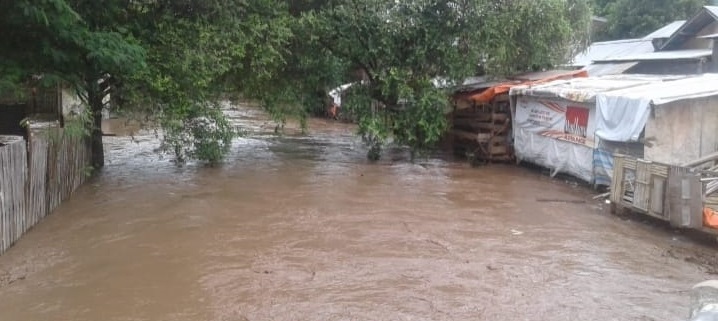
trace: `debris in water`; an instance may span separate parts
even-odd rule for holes
[[[598,199],[610,197],[610,192],[605,193],[601,194],[600,194],[593,197],[594,200],[598,200]]]
[[[524,234],[524,232],[514,229],[511,230],[512,235],[515,235],[516,236]]]
[[[535,201],[545,203],[563,203],[580,204],[584,204],[587,202],[584,200],[570,200],[552,199],[538,199]]]
[[[426,239],[425,241],[427,242],[438,246],[441,247],[448,252],[451,252],[448,246],[445,245],[437,241],[430,239]]]

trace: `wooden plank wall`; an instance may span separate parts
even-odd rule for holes
[[[676,227],[700,229],[703,225],[702,215],[703,211],[703,187],[700,181],[700,175],[691,173],[689,169],[678,167],[672,167],[669,175],[668,186],[668,201],[667,203],[668,215],[671,225]]]
[[[0,255],[10,247],[28,230],[59,206],[65,200],[86,180],[90,154],[85,140],[79,137],[66,137],[60,128],[32,130],[27,141],[19,139],[0,147]]]

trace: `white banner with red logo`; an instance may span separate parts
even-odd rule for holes
[[[596,147],[594,135],[596,128],[596,114],[594,106],[558,100],[518,97],[516,105],[515,118],[514,122],[516,127],[542,136],[586,146],[592,148]]]
[[[596,126],[595,117],[595,108],[591,105],[558,100],[522,96],[517,98],[514,116],[514,148],[518,159],[540,165],[552,170],[552,175],[562,172],[572,175],[590,183],[594,182],[594,155],[595,143],[594,134]]]

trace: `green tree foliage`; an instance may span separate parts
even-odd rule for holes
[[[116,73],[131,72],[142,66],[144,51],[133,39],[111,29],[95,29],[64,0],[19,0],[0,2],[0,25],[4,31],[0,35],[3,44],[0,48],[0,72],[0,81],[8,86],[20,84],[30,75],[44,75],[49,79],[62,78],[75,84],[83,82],[91,69],[107,73]]]
[[[608,20],[608,25],[603,34],[599,35],[599,39],[611,40],[616,39],[639,38],[644,36],[656,30],[673,21],[688,19],[699,11],[701,7],[708,4],[709,0],[593,0],[594,11],[598,14],[604,15]]]
[[[117,108],[141,112],[154,118],[155,122],[161,125],[165,150],[172,151],[179,161],[192,158],[214,162],[221,160],[229,147],[235,131],[219,109],[219,102],[226,92],[248,88],[261,81],[270,77],[269,70],[274,70],[277,64],[283,61],[284,49],[291,33],[287,26],[289,21],[285,2],[277,0],[157,0],[153,1],[124,1],[124,5],[116,6],[115,16],[128,19],[116,23],[134,37],[147,52],[146,67],[116,81]]]
[[[164,148],[174,153],[178,160],[193,158],[215,162],[221,160],[229,146],[235,132],[218,107],[224,93],[269,77],[267,69],[282,60],[282,51],[290,32],[284,25],[288,22],[282,13],[286,11],[283,3],[270,0],[228,1],[173,1],[147,2],[140,10],[146,18],[137,19],[134,33],[148,52],[147,68],[133,75],[120,86],[124,107],[133,110],[144,107],[144,114],[157,116],[156,121],[164,128]]]
[[[90,107],[92,114],[92,128],[93,166],[100,167],[104,164],[100,126],[104,97],[109,94],[110,81],[114,75],[122,75],[134,72],[144,65],[144,51],[130,35],[122,33],[118,26],[106,23],[100,26],[94,24],[95,20],[99,21],[109,17],[104,10],[93,12],[94,19],[86,19],[69,3],[63,0],[20,0],[16,1],[3,1],[0,5],[0,22],[3,30],[2,39],[4,44],[0,50],[0,76],[3,92],[14,89],[20,84],[26,84],[31,76],[41,76],[46,84],[53,84],[60,80],[75,87]]]
[[[498,75],[548,68],[564,60],[584,45],[588,32],[589,7],[587,1],[575,0],[503,1],[471,0],[460,1],[428,0],[389,1],[385,0],[348,0],[344,1],[310,1],[295,3],[295,16],[299,17],[293,51],[295,61],[290,68],[278,70],[279,78],[292,80],[277,85],[287,89],[279,92],[292,93],[293,89],[301,88],[300,93],[316,93],[344,82],[363,82],[351,89],[343,108],[355,116],[360,126],[360,134],[371,147],[370,157],[377,158],[381,148],[389,139],[418,151],[426,149],[436,143],[447,129],[445,114],[448,103],[446,92],[435,85],[437,79],[454,84],[482,69],[492,75]],[[304,102],[309,100],[289,95],[287,101]],[[293,84],[296,76],[302,77],[300,88]]]
[[[600,17],[604,17],[608,15],[609,11],[609,6],[613,3],[617,1],[615,0],[591,0],[592,13],[596,16]]]
[[[224,155],[235,132],[217,106],[224,94],[230,92],[261,101],[280,126],[289,116],[304,120],[310,112],[324,109],[329,89],[348,82],[358,83],[349,91],[344,108],[358,120],[361,134],[372,148],[372,155],[378,157],[381,148],[389,139],[418,151],[430,148],[446,130],[447,95],[436,82],[454,84],[479,71],[495,75],[547,68],[564,61],[583,46],[587,37],[589,12],[587,0],[547,0],[525,1],[500,0],[133,0],[16,0],[0,2],[0,25],[5,46],[0,49],[0,90],[21,82],[30,75],[42,74],[44,79],[61,79],[77,87],[92,108],[94,164],[98,167],[103,165],[100,116],[109,95],[116,111],[132,111],[151,116],[163,128],[164,146],[180,159],[193,158],[217,161]]]
[[[234,131],[217,107],[222,93],[230,87],[234,90],[241,85],[255,83],[252,79],[268,79],[267,68],[283,60],[284,46],[290,34],[285,25],[288,17],[285,2],[269,0],[138,0],[19,0],[0,2],[0,23],[4,45],[0,50],[0,93],[7,94],[22,84],[32,75],[41,75],[48,84],[60,81],[73,86],[90,108],[93,164],[96,168],[104,165],[101,126],[102,111],[111,96],[115,111],[136,111],[151,116],[163,129],[165,146],[181,160],[188,157],[217,162],[228,147]]]

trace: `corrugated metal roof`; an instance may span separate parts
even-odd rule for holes
[[[610,58],[615,58],[631,54],[638,54],[654,52],[655,50],[652,41],[654,39],[671,37],[679,28],[685,24],[685,20],[681,20],[672,22],[644,37],[639,39],[629,39],[610,41],[592,43],[587,50],[577,55],[572,62],[572,66],[579,67],[586,66],[595,61],[606,60]]]
[[[625,97],[650,99],[653,105],[657,106],[667,104],[675,101],[700,98],[718,96],[718,74],[705,74],[697,76],[683,78],[671,81],[660,81],[633,88],[623,89],[609,92],[611,96],[620,96]]]
[[[510,95],[515,96],[527,96],[553,98],[560,98],[580,102],[594,102],[596,94],[609,91],[632,87],[648,83],[653,80],[636,78],[625,75],[619,76],[594,77],[584,78],[580,78],[564,81],[558,81],[536,86],[523,86],[515,87],[510,91]]]
[[[487,77],[481,76],[477,76],[479,77],[471,77],[467,78],[463,81],[462,85],[470,85],[482,83],[487,81]]]
[[[580,67],[588,65],[595,61],[605,60],[610,58],[619,57],[631,54],[646,53],[654,52],[654,48],[651,39],[628,39],[626,40],[622,40],[602,42],[595,42],[585,51],[575,57],[572,63],[573,66]]]
[[[643,39],[650,40],[660,38],[668,38],[672,36],[679,28],[685,24],[686,20],[680,20],[678,21],[674,21],[644,37]]]
[[[661,46],[660,50],[668,50],[680,48],[681,45],[686,41],[693,38],[698,33],[711,23],[712,23],[718,20],[718,6],[704,6],[703,10],[694,16],[685,23]]]
[[[510,89],[515,86],[526,85],[536,85],[550,82],[562,79],[569,79],[581,77],[583,78],[588,77],[588,73],[584,70],[573,70],[569,71],[557,70],[551,71],[537,72],[520,75],[524,79],[511,81],[489,88],[479,93],[470,96],[468,99],[478,103],[488,103],[494,99],[497,96],[509,93]]]
[[[462,84],[453,88],[454,92],[459,95],[463,94],[476,92],[503,85],[512,84],[519,84],[525,82],[532,82],[552,78],[573,75],[581,72],[577,70],[547,70],[549,71],[530,72],[512,76],[501,79],[493,79],[485,77],[474,77],[466,78]]]
[[[638,64],[638,62],[621,62],[617,63],[594,63],[584,67],[583,70],[586,70],[590,76],[598,76],[611,75],[622,74],[627,70]]]
[[[636,88],[655,83],[669,81],[673,82],[681,79],[692,78],[688,76],[633,75],[612,75],[608,76],[583,78],[577,78],[569,80],[556,81],[536,86],[519,86],[512,88],[509,95],[516,96],[516,95],[553,98],[561,98],[573,101],[582,102],[594,102],[596,94]],[[718,89],[718,82],[715,82],[714,86]]]
[[[693,60],[698,59],[712,55],[712,49],[692,49],[690,50],[681,50],[663,51],[639,54],[629,55],[600,60],[596,60],[596,62],[617,62],[640,61],[649,61],[672,60]]]
[[[715,16],[718,17],[718,6],[704,6],[705,9],[710,12]]]
[[[506,83],[506,80],[485,80],[481,82],[475,82],[454,87],[453,90],[457,93],[467,93],[485,89],[500,85]]]
[[[534,81],[570,74],[576,73],[576,70],[564,70],[558,69],[556,70],[541,71],[535,72],[530,72],[508,77],[506,78],[513,80],[530,81]]]

